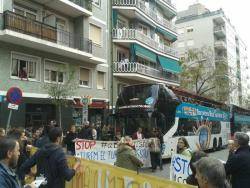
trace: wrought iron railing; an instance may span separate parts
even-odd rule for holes
[[[41,22],[27,18],[10,11],[5,11],[4,14],[4,29],[7,29],[39,38],[48,41],[56,43],[65,46],[83,51],[85,52],[92,53],[92,41],[81,36],[62,30],[60,30],[56,28]]]

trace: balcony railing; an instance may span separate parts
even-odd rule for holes
[[[215,47],[220,48],[225,48],[225,50],[227,46],[225,41],[221,40],[217,40],[219,41],[215,41]]]
[[[83,51],[85,52],[92,53],[92,41],[88,39],[82,37],[63,30],[60,30],[56,28],[40,22],[26,18],[26,17],[22,16],[10,11],[6,11],[5,13],[4,11],[4,29],[7,29],[32,36],[38,38],[65,46]]]
[[[225,27],[221,26],[217,26],[215,27],[214,28],[214,32],[223,31],[221,32],[226,32],[225,29]]]
[[[68,0],[86,9],[90,11],[92,11],[92,0]]]
[[[164,2],[169,5],[175,9],[176,9],[176,5],[170,0],[161,0]]]
[[[153,39],[145,35],[139,31],[135,29],[124,29],[126,28],[120,29],[116,28],[114,29],[113,30],[113,39],[130,40],[138,40],[138,41],[143,43],[149,47],[154,49],[162,53],[176,57],[178,57],[178,55],[177,51],[170,47],[159,43]]]
[[[133,62],[126,63],[118,62],[114,62],[113,67],[113,72],[116,73],[136,73],[154,78],[161,80],[173,82],[179,83],[179,81],[180,81],[178,76],[169,72],[152,68],[139,63]]]
[[[221,56],[217,55],[219,56],[215,56],[215,60],[218,61],[222,61],[223,62],[227,61],[227,56],[223,55]]]
[[[167,28],[175,32],[177,31],[177,27],[173,26],[175,25],[171,23],[171,22],[164,18],[160,16],[158,16],[155,10],[148,8],[150,7],[145,6],[145,2],[141,0],[113,0],[113,6],[122,6],[131,7],[135,7],[142,11],[142,12],[148,16],[153,20],[162,26],[162,27]]]

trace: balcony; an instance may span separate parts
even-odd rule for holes
[[[227,57],[228,56],[222,55],[218,55],[216,56],[215,57],[215,61],[217,62],[221,62],[227,64],[227,60],[228,62]]]
[[[146,45],[149,49],[154,51],[155,49],[155,53],[166,55],[169,55],[173,57],[178,58],[178,54],[177,51],[170,47],[163,44],[161,44],[156,41],[148,36],[145,35],[139,31],[135,29],[127,29],[123,28],[125,29],[113,29],[113,34],[112,32],[113,38],[113,42],[115,42],[124,43],[125,45],[131,43],[135,43],[137,42],[142,45]]]
[[[214,27],[214,33],[217,37],[222,38],[226,36],[226,31],[224,26],[218,26]]]
[[[215,49],[222,50],[226,50],[227,48],[226,42],[222,40],[218,40],[217,42],[216,40],[214,46],[215,44],[214,48],[215,46]]]
[[[167,13],[168,18],[170,19],[174,18],[177,14],[176,5],[170,0],[156,0],[156,4],[157,3],[164,9],[162,10],[167,10],[166,15]]]
[[[132,79],[139,81],[145,82],[145,80],[148,82],[160,82],[167,83],[175,85],[178,85],[180,81],[178,76],[169,72],[152,68],[139,63],[131,62],[127,63],[115,62],[113,64],[113,68],[114,76],[124,77]]]
[[[6,42],[24,46],[35,49],[48,52],[66,56],[74,59],[83,60],[89,61],[97,64],[102,62],[94,62],[92,52],[92,41],[83,37],[79,35],[76,35],[66,31],[60,30],[56,28],[34,20],[32,20],[9,11],[5,11],[3,16],[4,18],[4,22],[3,29],[5,30],[0,31],[0,40]]]
[[[177,28],[168,20],[160,16],[158,16],[155,10],[148,8],[150,7],[145,6],[145,2],[141,0],[113,0],[113,9],[118,9],[121,13],[121,14],[126,16],[130,18],[135,17],[139,17],[141,21],[145,21],[145,17],[149,19],[149,21],[154,23],[157,26],[163,27],[161,28],[177,36]],[[135,9],[138,13],[138,16],[135,12]]]
[[[62,12],[62,13],[72,17],[76,17],[84,15],[87,16],[92,16],[92,1],[90,0],[33,0],[50,8],[57,11]]]

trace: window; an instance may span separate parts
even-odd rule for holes
[[[105,72],[102,72],[98,71],[97,76],[97,89],[106,89],[106,79],[105,78],[106,76]]]
[[[193,32],[194,28],[193,30],[193,27],[189,26],[191,27],[187,27],[187,31],[188,33]]]
[[[101,7],[101,0],[93,0],[92,3],[97,6],[100,7]]]
[[[179,35],[184,34],[184,28],[179,28],[177,32]]]
[[[36,11],[29,10],[25,8],[18,6],[14,5],[14,7],[13,11],[17,14],[23,16],[24,16],[30,19],[35,20],[37,19],[37,15]]]
[[[65,72],[65,68],[66,68],[64,64],[60,63],[52,62],[54,61],[48,61],[48,59],[45,63],[45,76],[44,80],[48,82],[56,82],[61,83],[65,82],[65,77],[66,73]]]
[[[179,42],[178,45],[179,49],[180,48],[185,46],[184,42]]]
[[[93,43],[99,45],[103,44],[102,43],[102,34],[101,30],[102,32],[101,28],[92,24],[90,24],[90,31],[89,36],[91,41],[92,40]]]
[[[40,60],[39,58],[33,57],[26,55],[14,53],[12,55],[11,75],[12,77],[16,77],[21,79],[30,80],[28,79],[35,80],[39,80],[40,78],[39,70]]]
[[[188,40],[187,42],[187,46],[193,46],[194,45],[194,41],[192,40]]]
[[[80,68],[80,74],[79,85],[81,86],[85,86],[90,87],[91,83],[91,73],[89,69],[84,68]]]
[[[126,21],[123,20],[119,18],[117,20],[117,27],[120,28],[126,28]]]

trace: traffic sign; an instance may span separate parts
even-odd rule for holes
[[[22,93],[21,89],[20,89],[16,87],[11,87],[8,91],[6,97],[7,97],[7,101],[10,103],[18,105],[21,103],[22,99]]]
[[[9,103],[8,106],[8,108],[14,110],[18,110],[18,108],[19,106],[15,104]]]

